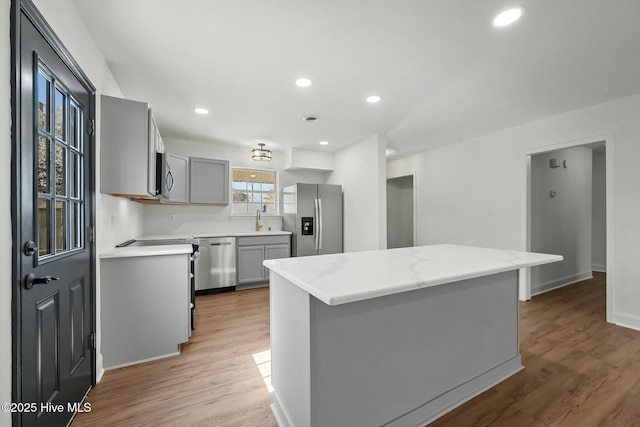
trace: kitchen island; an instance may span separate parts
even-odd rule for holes
[[[453,245],[430,246],[271,260],[263,262],[270,271],[271,335],[271,353],[273,396],[272,410],[280,426],[305,427],[331,426],[414,426],[426,424],[522,369],[518,340],[518,269],[562,260],[562,256]]]

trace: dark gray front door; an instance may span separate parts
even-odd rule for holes
[[[33,406],[23,408],[18,418],[22,426],[48,425],[65,426],[92,385],[94,352],[92,343],[93,317],[92,249],[88,229],[93,223],[91,168],[93,151],[91,134],[92,94],[79,80],[24,13],[20,16],[20,110],[19,114],[20,132],[16,197],[19,234],[18,265],[20,282],[19,297],[19,345],[16,365],[22,370],[17,375],[19,385],[18,400]]]

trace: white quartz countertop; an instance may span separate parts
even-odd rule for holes
[[[149,246],[128,247],[114,248],[99,255],[101,259],[130,257],[153,256],[171,255],[180,254],[192,254],[193,249],[191,244],[177,244],[175,245]]]
[[[234,237],[257,236],[289,235],[293,233],[288,231],[276,230],[271,231],[263,231],[257,232],[253,231],[243,232],[204,232],[188,234],[168,234],[148,235],[144,235],[136,238],[136,240],[155,240],[176,239],[180,239],[193,237],[197,238],[216,237]]]
[[[437,285],[528,267],[560,261],[564,258],[558,255],[513,251],[467,246],[445,244],[439,245],[325,255],[266,260],[263,264],[268,268],[328,305],[336,305],[364,300]]]

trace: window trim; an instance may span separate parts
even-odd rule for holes
[[[274,186],[275,190],[275,213],[261,212],[262,217],[281,217],[280,210],[279,185],[279,171],[275,169],[258,168],[242,166],[231,166],[229,172],[229,199],[231,207],[230,217],[254,217],[256,213],[250,213],[234,212],[233,197],[233,174],[234,170],[245,170],[265,172],[273,172],[275,176],[275,182]]]

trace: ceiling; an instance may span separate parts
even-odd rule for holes
[[[73,0],[79,13],[102,52],[118,84],[128,98],[150,102],[163,137],[252,147],[263,141],[272,151],[295,147],[334,151],[375,134],[386,134],[390,145],[406,155],[640,92],[640,0],[323,0],[319,1],[297,0]],[[522,18],[510,27],[494,28],[491,21],[498,12],[515,5],[525,9]],[[314,84],[302,89],[294,84],[298,77],[309,77]],[[364,99],[373,93],[383,98],[378,104],[368,104]],[[205,107],[211,112],[204,117],[194,114],[193,107]],[[308,114],[319,117],[315,124],[302,121]],[[319,146],[319,140],[330,141],[328,146]]]

